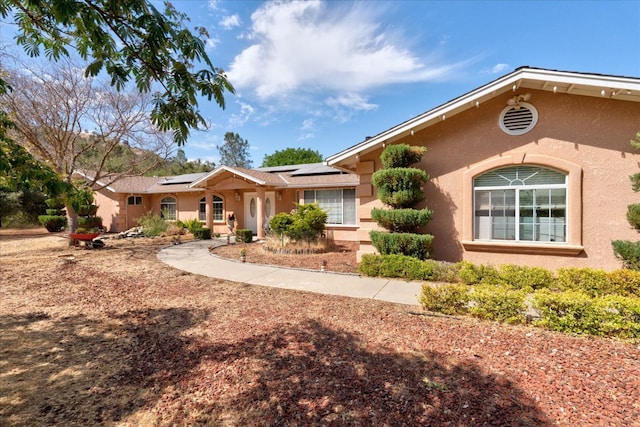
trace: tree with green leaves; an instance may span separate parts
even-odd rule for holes
[[[306,164],[313,163],[318,163],[323,161],[323,158],[319,151],[310,149],[298,148],[287,148],[283,150],[278,150],[271,154],[264,157],[261,167],[283,166],[288,165]]]
[[[84,71],[85,77],[94,77],[103,72],[109,76],[111,85],[122,91],[129,82],[134,82],[140,93],[153,93],[152,121],[160,130],[171,132],[177,145],[185,144],[191,130],[208,125],[198,109],[198,97],[214,100],[220,107],[225,108],[224,92],[235,93],[233,88],[222,69],[214,66],[206,52],[203,38],[207,36],[206,28],[195,28],[196,36],[185,25],[189,17],[177,11],[168,0],[162,13],[148,0],[54,0],[42,1],[20,0],[0,0],[0,17],[12,19],[18,30],[16,41],[32,57],[40,56],[42,49],[49,60],[58,60],[74,51],[85,61],[90,61]],[[0,90],[7,88],[0,75]]]
[[[221,157],[219,162],[223,165],[247,168],[252,168],[252,161],[250,157],[248,141],[240,137],[239,134],[231,132],[226,132],[224,138],[224,143],[217,147]]]

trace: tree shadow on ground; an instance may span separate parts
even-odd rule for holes
[[[98,319],[78,315],[54,319],[45,313],[0,316],[0,419],[0,425],[93,425],[121,420],[138,409],[154,401],[160,394],[163,387],[178,380],[189,372],[199,361],[194,357],[193,341],[180,335],[183,331],[206,318],[206,312],[181,309],[133,311]]]
[[[230,392],[199,411],[210,415],[199,421],[214,422],[233,419],[233,425],[481,425],[542,426],[553,424],[521,390],[504,378],[483,372],[473,360],[453,360],[434,352],[400,354],[390,349],[368,350],[355,334],[332,329],[312,320],[300,325],[282,325],[268,334],[259,335],[241,342],[209,348],[207,357],[229,365],[248,358],[257,360],[261,369],[249,372],[242,378],[228,378],[229,384],[217,386],[238,392]],[[244,381],[241,386],[231,383],[238,380]]]

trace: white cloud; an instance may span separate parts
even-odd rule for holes
[[[326,104],[332,107],[345,107],[349,109],[356,110],[362,110],[366,111],[375,110],[378,106],[375,104],[368,103],[366,98],[358,94],[353,93],[349,93],[335,97],[330,97],[325,100]]]
[[[208,5],[209,9],[214,10],[218,10],[218,5],[220,1],[221,0],[209,0],[208,3]]]
[[[315,123],[315,119],[311,118],[304,120],[300,129],[302,130],[306,130],[313,129]]]
[[[485,71],[486,73],[491,74],[497,74],[502,73],[509,68],[509,65],[504,63],[499,63],[495,65],[490,69]]]
[[[386,32],[381,26],[378,15],[382,12],[377,3],[367,2],[344,3],[338,2],[306,1],[302,2],[266,2],[251,15],[252,23],[251,33],[245,38],[254,41],[252,45],[243,50],[233,61],[228,73],[230,79],[236,88],[252,88],[261,99],[286,96],[296,92],[313,93],[326,90],[342,93],[356,93],[372,88],[390,84],[441,79],[463,64],[438,64],[425,58],[421,58],[407,48],[408,43],[398,34]],[[336,97],[336,102],[348,105]]]
[[[223,17],[223,18],[219,23],[219,24],[222,28],[227,30],[240,26],[241,23],[239,15],[235,14],[234,15],[228,16]]]
[[[304,133],[306,134],[301,134],[297,139],[297,141],[303,141],[307,140],[312,139],[316,136],[315,135],[314,133]]]
[[[207,38],[205,42],[205,48],[208,50],[213,50],[220,42],[220,40],[216,38]]]
[[[235,100],[240,106],[240,112],[236,114],[232,114],[229,120],[229,126],[232,128],[240,127],[244,125],[254,114],[255,110],[251,105],[241,101]]]

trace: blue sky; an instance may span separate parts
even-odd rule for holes
[[[226,70],[238,93],[226,96],[227,108],[223,111],[213,102],[202,101],[201,112],[211,123],[210,130],[194,133],[184,148],[188,157],[219,162],[216,145],[222,145],[225,132],[232,131],[249,141],[254,166],[259,166],[265,155],[290,147],[312,148],[326,157],[512,71],[522,65],[570,71],[590,72],[640,77],[640,1],[446,1],[327,1],[273,2],[209,0],[172,0],[173,5],[191,18],[190,25],[207,27],[210,37],[206,47],[215,65]]]

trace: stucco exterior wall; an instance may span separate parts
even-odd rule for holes
[[[596,267],[610,270],[621,267],[612,252],[611,241],[618,239],[638,240],[639,236],[630,227],[626,220],[626,206],[640,199],[631,189],[629,175],[638,172],[639,156],[629,143],[639,129],[640,105],[615,99],[557,94],[545,91],[525,90],[532,95],[529,102],[539,111],[538,123],[529,133],[514,137],[503,132],[498,125],[499,115],[513,93],[508,93],[418,132],[397,142],[425,146],[429,149],[418,166],[429,172],[431,178],[425,187],[426,205],[435,212],[425,231],[435,235],[434,258],[449,261],[468,260],[475,263],[537,265],[554,269],[567,266]],[[513,246],[477,247],[463,243],[474,236],[468,229],[472,215],[472,172],[491,169],[498,164],[532,164],[556,168],[560,165],[569,165],[574,181],[569,184],[569,234],[573,236],[570,245],[584,248],[577,253],[553,253],[542,250],[527,250]],[[360,228],[358,234],[361,244],[360,255],[374,251],[367,234],[378,226],[370,220],[370,209],[381,205],[370,183],[371,173],[381,168],[379,157],[381,149],[361,157],[358,167],[362,182],[358,188]],[[582,194],[575,200],[576,193]]]
[[[97,216],[101,217],[103,226],[107,229],[108,232],[116,232],[120,231],[121,223],[123,219],[120,214],[120,195],[109,191],[105,189],[95,192],[94,197],[94,202],[98,207]]]

